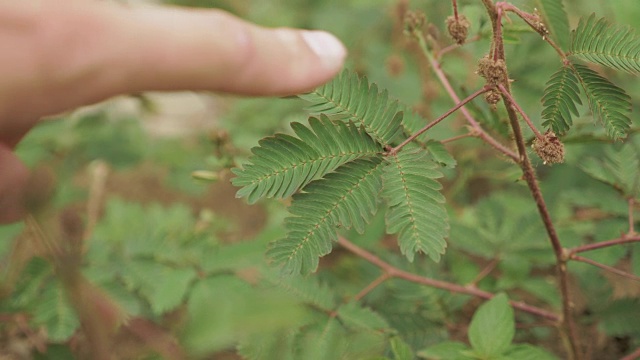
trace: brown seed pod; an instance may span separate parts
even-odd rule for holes
[[[544,134],[542,139],[537,138],[533,140],[532,148],[544,162],[544,164],[549,164],[560,163],[564,162],[564,154],[565,156],[564,146],[562,143],[553,131],[549,130]]]
[[[420,12],[408,11],[404,18],[404,25],[405,33],[410,35],[420,30],[421,32],[426,20],[426,17],[424,13]]]
[[[468,31],[470,26],[469,20],[463,15],[459,15],[457,19],[453,16],[448,17],[445,22],[447,26],[448,31],[450,35],[455,42],[460,45],[464,44],[468,35]]]
[[[501,93],[497,90],[493,89],[485,93],[484,97],[486,102],[491,105],[495,105],[499,102],[501,98]]]
[[[489,56],[485,56],[478,61],[477,74],[481,76],[486,79],[487,84],[492,86],[496,86],[500,84],[506,84],[508,80],[505,62],[501,59],[494,61]]]

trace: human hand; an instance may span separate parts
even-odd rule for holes
[[[22,1],[0,0],[0,136],[0,224],[18,220],[26,213],[22,202],[29,171],[11,151],[18,142],[42,117],[100,101],[116,95],[143,91],[204,90],[250,95],[283,95],[303,92],[327,81],[339,71],[346,55],[346,50],[336,38],[325,32],[288,29],[266,29],[246,22],[219,10],[193,10],[169,7],[141,6],[128,7],[112,3],[87,0],[36,0]]]

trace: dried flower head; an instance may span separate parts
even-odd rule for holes
[[[508,80],[506,66],[504,60],[500,59],[495,61],[488,56],[485,56],[479,60],[478,64],[477,73],[481,76],[486,79],[487,84],[492,86],[496,86],[500,84],[505,84]]]
[[[421,31],[426,21],[426,17],[424,13],[420,12],[408,11],[404,18],[404,25],[405,33],[410,35],[415,33],[417,31]]]
[[[485,93],[484,97],[486,102],[491,105],[495,105],[499,102],[501,98],[501,92],[495,89],[493,89]]]
[[[465,41],[468,35],[468,30],[470,26],[469,20],[463,15],[459,15],[458,18],[451,16],[448,17],[445,22],[449,33],[452,38],[457,44],[462,45]]]
[[[538,138],[534,139],[532,146],[533,149],[543,161],[545,165],[546,164],[561,163],[564,161],[565,150],[564,152],[564,146],[562,143],[553,131],[550,130],[545,133],[541,139]]]

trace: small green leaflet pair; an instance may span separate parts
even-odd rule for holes
[[[632,29],[609,23],[605,18],[597,18],[593,13],[590,17],[581,19],[576,29],[571,32],[570,48],[567,54],[571,60],[566,62],[561,69],[554,73],[548,82],[542,100],[544,108],[542,112],[543,125],[560,135],[566,133],[573,123],[572,116],[580,116],[576,104],[582,104],[580,97],[580,88],[584,93],[593,116],[603,124],[609,137],[615,140],[625,137],[630,129],[631,98],[624,90],[590,68],[575,62],[574,58],[634,74],[640,73],[640,38]],[[556,13],[556,18],[563,17]]]
[[[376,85],[346,70],[336,80],[300,97],[312,103],[310,111],[319,117],[310,117],[308,126],[298,123],[291,124],[295,136],[280,134],[260,140],[258,147],[252,149],[253,155],[243,169],[234,169],[233,185],[241,187],[236,197],[246,197],[251,204],[263,197],[278,198],[292,197],[289,216],[285,221],[286,237],[273,243],[267,256],[282,267],[285,273],[308,273],[317,270],[319,258],[331,252],[333,242],[337,240],[337,227],[352,228],[362,233],[380,205],[380,193],[387,204],[387,232],[397,235],[401,251],[412,261],[416,252],[422,252],[437,262],[445,250],[449,227],[440,183],[435,180],[443,175],[438,170],[440,164],[453,165],[455,161],[443,154],[441,144],[429,146],[431,155],[421,147],[406,148],[394,155],[385,155],[385,149],[403,139],[403,107],[389,97],[386,91],[379,92]]]

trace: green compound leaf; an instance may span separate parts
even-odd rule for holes
[[[337,169],[335,173],[328,174],[322,179],[313,182],[304,188],[304,193],[295,195],[289,210],[292,215],[285,220],[285,226],[288,231],[286,238],[273,243],[267,254],[274,262],[283,266],[283,272],[288,274],[299,273],[305,274],[317,270],[318,258],[327,254],[331,251],[333,241],[337,241],[336,226],[340,225],[346,228],[354,227],[358,232],[363,232],[366,224],[374,214],[377,208],[377,197],[381,187],[382,160],[378,158],[371,159],[359,159],[346,164]]]
[[[636,33],[629,27],[612,24],[608,22],[605,18],[596,18],[595,13],[587,18],[581,18],[577,28],[572,32],[571,43],[571,54],[583,60],[599,64],[607,67],[632,73],[636,73],[640,72],[640,39]]]
[[[402,151],[394,156],[389,156],[384,171],[383,182],[384,180],[383,196],[387,202],[389,209],[386,217],[387,231],[392,234],[399,233],[399,243],[401,251],[409,260],[413,262],[415,252],[423,252],[435,261],[439,261],[441,255],[445,252],[446,244],[445,239],[448,235],[449,228],[447,214],[443,205],[445,200],[439,191],[443,187],[435,179],[442,177],[441,173],[437,170],[438,166],[426,156],[426,153],[420,150]]]
[[[402,131],[401,125],[403,113],[398,101],[392,100],[386,90],[379,92],[376,84],[370,84],[365,76],[361,78],[356,74],[345,69],[337,78],[309,93],[300,95],[299,97],[314,104],[307,109],[313,114],[325,114],[334,119],[350,121],[363,125],[367,132],[379,142],[385,145],[390,144]]]
[[[62,285],[58,280],[53,280],[47,284],[45,288],[38,298],[38,302],[37,306],[33,311],[33,323],[39,325],[43,325],[47,330],[48,339],[53,342],[62,342],[68,340],[74,333],[80,324],[74,310],[68,301]]]
[[[377,313],[370,309],[362,306],[356,302],[351,302],[343,305],[337,310],[338,318],[348,327],[356,329],[365,329],[377,331],[382,330],[389,329],[389,325],[385,319]]]
[[[580,116],[576,104],[582,104],[580,97],[580,88],[576,76],[571,68],[567,66],[563,66],[562,68],[552,75],[547,84],[541,101],[543,105],[542,118],[545,120],[542,125],[553,130],[558,136],[568,131],[573,123],[572,116]]]
[[[478,357],[483,359],[496,358],[504,353],[510,346],[515,334],[515,324],[513,307],[512,309],[505,294],[499,294],[479,307],[473,317],[468,331],[469,341]]]
[[[604,126],[608,135],[615,140],[625,137],[631,125],[631,121],[629,117],[631,112],[631,100],[629,96],[625,91],[614,84],[594,71],[580,64],[572,64],[575,70],[581,85],[588,99],[589,105],[594,117],[599,120]]]
[[[236,197],[247,197],[249,203],[254,203],[262,197],[285,198],[290,196],[308,183],[325,175],[345,163],[361,157],[369,157],[380,152],[382,148],[377,144],[362,130],[352,123],[333,122],[323,115],[320,119],[309,118],[310,128],[298,123],[290,124],[298,138],[284,134],[280,134],[261,140],[258,147],[252,149],[253,155],[243,169],[232,170],[237,176],[231,182],[236,186],[243,187],[237,192]]]
[[[351,123],[333,122],[324,116],[319,119],[313,118],[309,119],[310,129],[299,123],[291,124],[298,138],[283,134],[278,134],[260,141],[260,146],[252,149],[254,156],[250,157],[251,164],[246,164],[243,170],[233,169],[237,177],[233,179],[233,185],[244,187],[237,192],[237,197],[247,196],[250,203],[253,203],[263,196],[269,197],[282,198],[288,197],[313,180],[319,178],[343,164],[360,157],[371,156],[381,151],[380,147],[363,131]]]
[[[593,158],[589,158],[581,163],[581,169],[595,179],[610,185],[619,191],[627,197],[635,198],[640,196],[640,145],[638,141],[634,142],[630,139],[624,144],[616,144],[605,149],[605,156],[602,160]]]
[[[536,6],[544,20],[551,37],[557,41],[559,46],[564,49],[567,49],[569,44],[569,36],[570,34],[568,17],[563,5],[562,0],[535,0]]]

